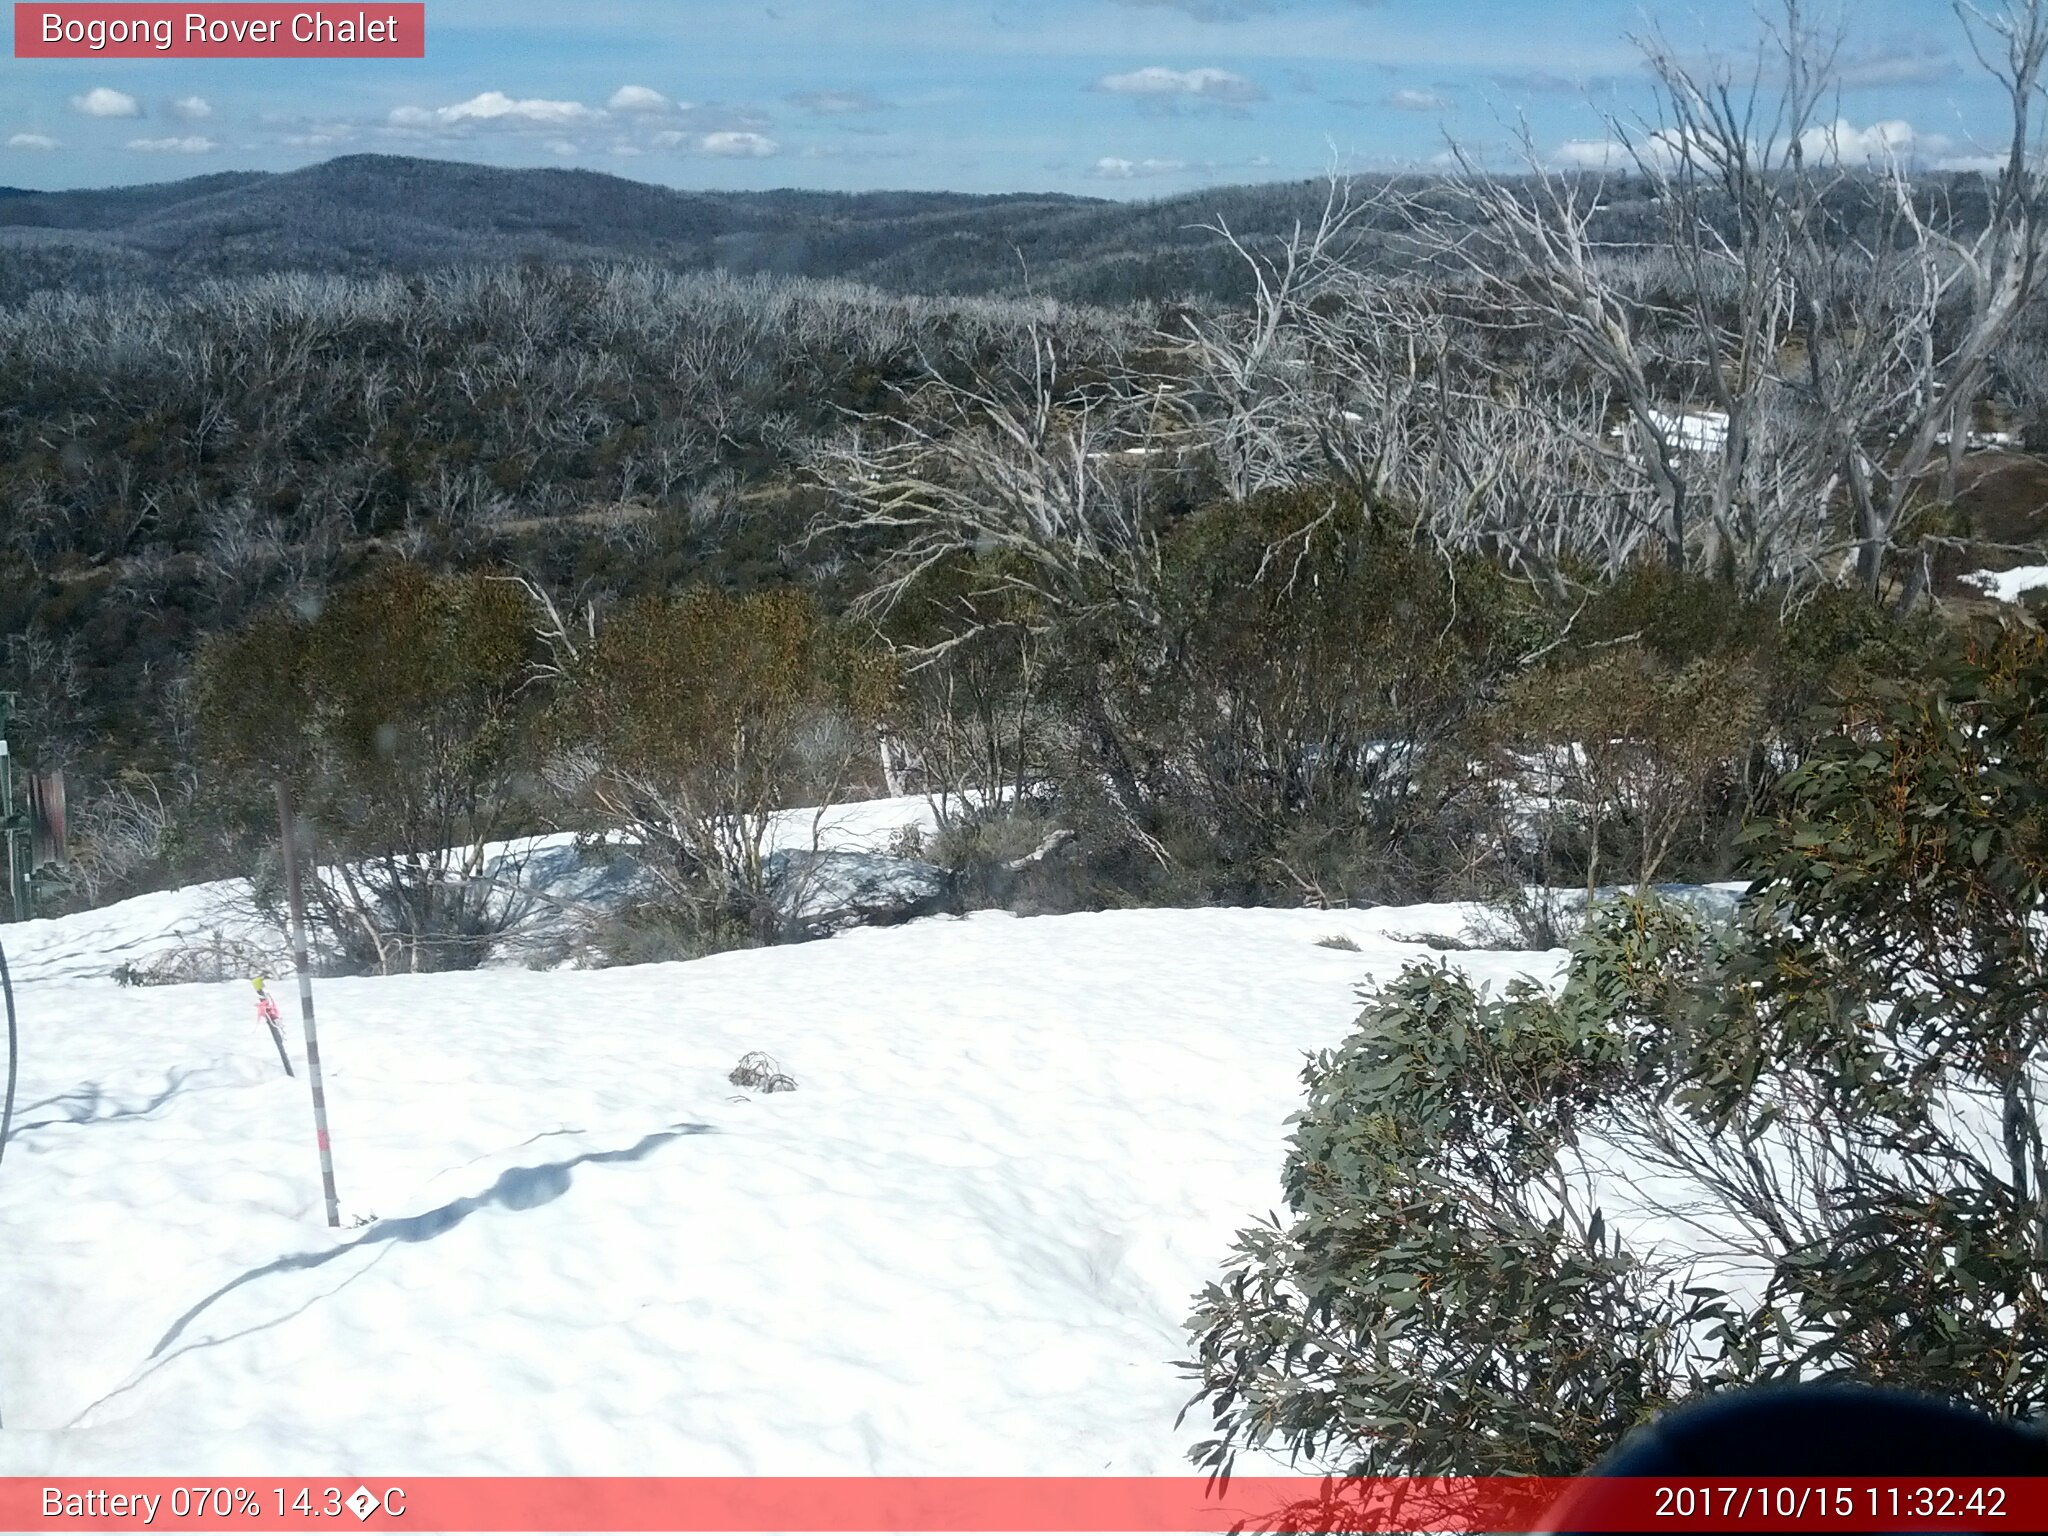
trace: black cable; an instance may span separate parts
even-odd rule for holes
[[[0,1158],[4,1158],[15,1101],[18,1064],[18,1040],[14,999],[4,949],[0,947],[0,994],[4,994],[8,1045],[8,1066],[4,1097],[0,1102]]]

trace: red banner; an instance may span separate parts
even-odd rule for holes
[[[196,4],[17,3],[14,8],[14,54],[19,58],[423,58],[425,53],[425,4],[371,2],[350,4],[205,3]]]
[[[543,1478],[87,1479],[0,1479],[0,1531],[358,1531],[444,1532],[1002,1532],[1095,1533],[1348,1532],[1723,1531],[1788,1532],[2028,1531],[2048,1529],[2048,1479],[1389,1479],[1239,1478],[1219,1490],[1199,1478]]]

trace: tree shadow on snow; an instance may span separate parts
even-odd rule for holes
[[[77,1126],[149,1118],[176,1096],[194,1074],[190,1071],[171,1070],[166,1076],[163,1086],[152,1095],[135,1104],[122,1106],[97,1082],[89,1082],[74,1090],[22,1106],[20,1113],[27,1115],[42,1110],[56,1110],[52,1116],[19,1124],[14,1128],[16,1136],[55,1126]]]
[[[197,1317],[230,1293],[273,1274],[316,1269],[362,1248],[398,1243],[422,1243],[441,1236],[478,1211],[493,1207],[513,1211],[531,1210],[553,1202],[570,1189],[573,1169],[586,1164],[605,1164],[640,1161],[665,1143],[687,1136],[714,1133],[714,1126],[686,1122],[664,1131],[649,1134],[630,1147],[614,1151],[585,1153],[554,1163],[507,1169],[481,1194],[461,1198],[415,1216],[379,1221],[361,1236],[321,1252],[286,1255],[242,1275],[216,1289],[183,1313],[150,1352],[153,1360],[171,1346]]]

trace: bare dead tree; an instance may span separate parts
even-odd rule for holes
[[[1413,536],[1449,549],[1485,550],[1550,581],[1567,555],[1611,572],[1632,558],[1656,520],[1642,466],[1604,435],[1607,394],[1552,380],[1524,381],[1502,362],[1471,287],[1439,267],[1401,270],[1361,261],[1353,236],[1367,216],[1410,226],[1419,216],[1410,200],[1385,184],[1364,192],[1333,176],[1319,219],[1264,247],[1212,226],[1249,268],[1253,297],[1249,311],[1186,315],[1168,338],[1188,379],[1183,404],[1194,414],[1193,437],[1205,447],[1227,489],[1241,497],[1272,486],[1344,485],[1378,514],[1403,518]]]
[[[1995,14],[1958,5],[1979,57],[2005,90],[2012,139],[1985,218],[1972,234],[1938,208],[1889,145],[1872,164],[1822,112],[1836,87],[1839,37],[1814,25],[1802,0],[1785,0],[1780,20],[1741,71],[1723,61],[1691,63],[1655,36],[1641,43],[1660,96],[1656,118],[1608,124],[1613,162],[1647,182],[1662,219],[1658,252],[1672,280],[1646,289],[1627,256],[1598,232],[1612,176],[1553,169],[1523,131],[1524,176],[1502,179],[1461,156],[1459,181],[1474,219],[1432,223],[1433,248],[1518,324],[1557,334],[1611,393],[1624,435],[1660,503],[1664,559],[1749,584],[1820,580],[1839,554],[1868,592],[1879,589],[1885,556],[1903,541],[1944,428],[1955,445],[1997,352],[2035,288],[2044,234],[2033,112],[2048,44],[2048,9],[2038,0],[2015,0]],[[1855,228],[1849,211],[1876,205],[1874,227]]]
[[[1910,234],[1911,284],[1886,337],[1882,326],[1838,331],[1872,362],[1872,353],[1913,359],[1892,398],[1872,400],[1854,388],[1854,358],[1821,374],[1815,393],[1832,408],[1830,426],[1846,446],[1842,471],[1856,516],[1858,584],[1875,593],[1884,555],[1903,535],[1944,430],[1948,440],[1943,490],[1951,497],[1975,406],[1986,385],[1994,356],[2012,335],[2039,285],[2042,259],[2048,244],[2048,207],[2036,118],[2048,56],[2048,5],[2039,0],[2016,0],[1994,11],[1960,0],[1956,6],[1979,62],[2002,89],[2009,133],[1982,227],[1966,235],[1955,220],[1925,214],[1912,184],[1896,161],[1886,171],[1900,225]]]
[[[927,576],[960,557],[980,556],[982,580],[1045,611],[1069,616],[1105,605],[1147,608],[1157,569],[1157,541],[1147,516],[1143,451],[1155,446],[1153,421],[1158,402],[1128,375],[1084,383],[1066,376],[1061,342],[1044,328],[1031,328],[1021,365],[962,383],[929,367],[923,384],[897,391],[898,411],[853,417],[845,431],[815,446],[811,467],[839,503],[816,535],[881,535],[881,564],[856,609],[869,617],[887,613]]]
[[[1165,384],[1116,358],[1084,379],[1069,376],[1056,316],[1030,326],[1011,364],[959,382],[928,366],[922,384],[897,391],[895,411],[855,417],[841,435],[818,445],[811,467],[835,498],[835,509],[813,533],[866,540],[877,550],[867,589],[855,602],[856,614],[879,622],[938,578],[964,573],[968,589],[956,597],[944,633],[909,648],[905,663],[913,672],[1006,629],[1025,642],[1058,628],[1113,614],[1124,634],[1158,641],[1159,536],[1149,505],[1166,436],[1178,430],[1185,409]],[[1134,839],[1166,858],[1149,829],[1149,799],[1128,750],[1130,729],[1105,691],[1082,680],[1071,722],[1103,769],[1112,802]],[[1005,706],[1027,712],[1020,721],[993,717],[979,745],[994,754],[987,779],[1021,785],[1026,773],[1032,688]]]
[[[1345,368],[1353,337],[1383,334],[1377,328],[1312,324],[1318,305],[1374,308],[1391,332],[1396,318],[1383,286],[1368,283],[1345,259],[1345,234],[1384,197],[1360,197],[1351,181],[1332,175],[1317,223],[1299,224],[1270,250],[1252,245],[1221,220],[1205,227],[1237,253],[1253,281],[1250,311],[1188,312],[1166,342],[1184,351],[1203,438],[1231,495],[1240,500],[1264,489],[1297,482],[1307,472],[1336,470],[1346,478],[1371,477],[1360,454],[1346,451],[1357,436],[1337,429],[1346,418],[1363,423],[1365,414],[1337,404],[1335,395],[1383,380],[1379,366]]]

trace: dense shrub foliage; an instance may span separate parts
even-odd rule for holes
[[[938,796],[988,899],[1042,909],[1130,901],[1340,904],[1497,895],[1530,882],[1565,885],[1729,876],[1741,866],[1735,831],[1807,745],[1840,692],[1872,677],[1910,675],[1942,627],[1926,614],[1903,620],[1850,593],[1829,593],[1792,610],[1735,598],[1720,584],[1647,565],[1555,595],[1482,555],[1445,552],[1341,486],[1313,486],[1162,514],[1141,589],[1081,600],[1038,592],[1004,555],[964,555],[933,565],[888,616],[888,634],[910,660],[892,720],[918,784]],[[998,868],[1058,830],[1077,834],[1059,858],[1004,877]]]
[[[488,923],[463,900],[506,918],[507,882],[478,879],[486,841],[556,827],[630,838],[675,909],[640,926],[700,934],[704,944],[773,937],[764,863],[772,811],[894,789],[932,797],[961,900],[1038,911],[1133,903],[1353,903],[1509,895],[1525,886],[1726,875],[1740,863],[1733,830],[1810,743],[1815,711],[1838,688],[1918,666],[1939,626],[1899,622],[1855,598],[1825,599],[1784,615],[1654,567],[1558,597],[1480,555],[1442,552],[1343,488],[1312,487],[1155,513],[1148,564],[1098,602],[1085,572],[1058,602],[1035,592],[1003,551],[934,561],[875,629],[798,585],[729,593],[703,584],[563,609],[529,578],[385,562],[320,597],[273,601],[234,634],[206,643],[185,700],[197,742],[196,769],[168,785],[130,776],[94,804],[108,882],[248,863],[269,846],[268,785],[284,777],[334,850],[386,861],[380,894],[350,897],[363,963],[394,964],[378,933]],[[470,897],[440,868],[416,879],[400,872],[414,851],[466,849]]]
[[[1032,323],[1051,319],[1084,357],[1131,329],[1128,317],[1020,301],[899,297],[848,284],[787,284],[650,270],[530,267],[357,280],[288,275],[92,296],[48,292],[0,313],[0,681],[36,700],[23,746],[70,767],[90,786],[132,767],[165,778],[185,760],[163,728],[200,640],[241,626],[275,600],[312,601],[397,555],[442,571],[521,567],[561,589],[614,598],[702,581],[744,589],[810,579],[829,589],[839,551],[804,546],[815,495],[797,481],[807,441],[838,428],[846,411],[881,408],[931,360],[958,373],[1004,354]]]
[[[1128,626],[1106,642],[1098,693],[1119,732],[1098,766],[1109,779],[1128,774],[1142,830],[1201,875],[1200,898],[1246,904],[1390,900],[1452,879],[1478,806],[1468,763],[1471,728],[1539,625],[1525,598],[1482,560],[1442,557],[1343,492],[1276,492],[1204,509],[1175,527],[1162,541],[1155,631]]]
[[[523,696],[537,648],[531,619],[517,590],[484,576],[437,576],[413,565],[383,569],[307,614],[286,607],[267,612],[238,634],[207,645],[195,671],[194,708],[210,791],[242,804],[259,827],[270,787],[285,782],[319,841],[311,887],[328,937],[349,961],[379,969],[440,969],[475,964],[517,907],[512,891],[485,876],[486,848],[530,823],[533,713]]]
[[[890,694],[891,674],[886,658],[845,626],[826,619],[807,595],[789,590],[734,596],[697,588],[674,598],[641,598],[626,605],[565,661],[558,686],[558,729],[566,750],[565,787],[586,805],[594,825],[625,832],[673,900],[694,910],[699,928],[775,936],[765,861],[775,812],[800,805],[824,806],[877,791],[879,723]]]
[[[1196,1449],[1205,1466],[1226,1470],[1240,1449],[1274,1447],[1313,1467],[1378,1473],[1567,1474],[1582,1471],[1638,1421],[1705,1382],[1689,1335],[1709,1314],[1621,1240],[1597,1209],[1569,1208],[1561,1196],[1576,1134],[1631,1088],[1633,1052],[1619,1027],[1585,1004],[1602,987],[1598,929],[1584,937],[1559,1006],[1528,983],[1491,997],[1450,967],[1416,966],[1369,998],[1354,1036],[1304,1069],[1308,1099],[1291,1140],[1284,1177],[1290,1219],[1242,1232],[1226,1275],[1203,1293],[1193,1323],[1199,1353],[1192,1367],[1218,1435]]]
[[[1353,1037],[1312,1060],[1285,1171],[1289,1218],[1242,1233],[1227,1274],[1199,1300],[1192,1370],[1218,1433],[1200,1453],[1219,1468],[1245,1447],[1272,1446],[1320,1466],[1369,1471],[1567,1473],[1583,1469],[1657,1408],[1724,1383],[1837,1376],[1903,1385],[2021,1418],[2048,1408],[2048,1166],[2042,1151],[2048,1045],[2038,1001],[2047,957],[2039,918],[2048,875],[2041,787],[2048,782],[2048,657],[2036,632],[1993,636],[1948,659],[1926,689],[1879,688],[1785,780],[1777,811],[1750,830],[1763,868],[1734,924],[1717,932],[1654,899],[1613,904],[1580,935],[1556,993],[1524,981],[1492,996],[1449,967],[1416,966],[1370,995]]]

